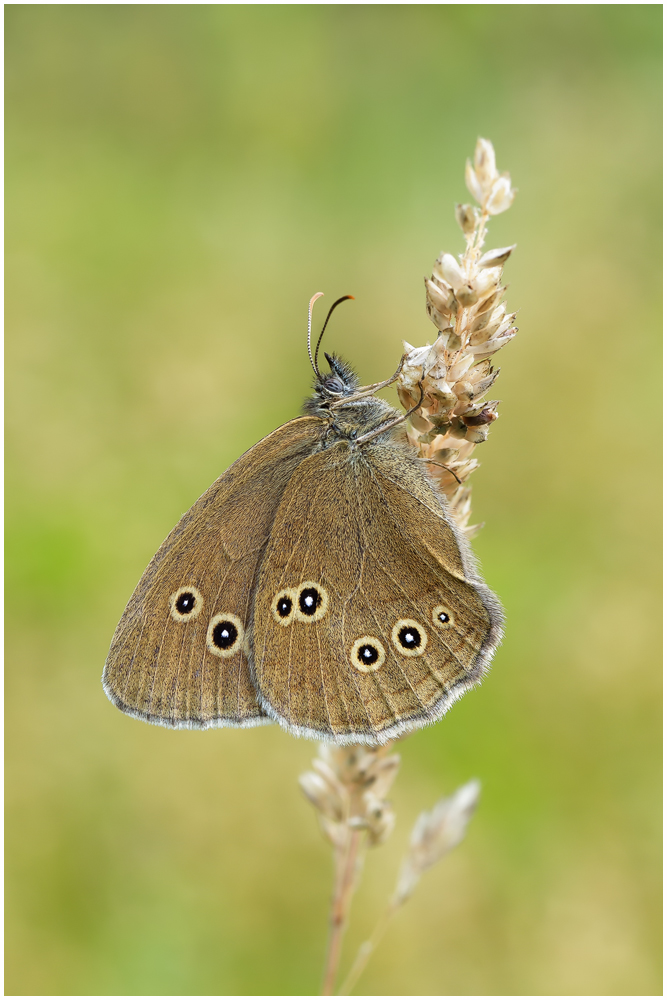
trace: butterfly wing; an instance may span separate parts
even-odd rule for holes
[[[247,634],[255,576],[283,493],[295,469],[319,444],[323,423],[316,417],[302,417],[283,425],[240,457],[200,498],[173,529],[145,571],[116,629],[102,676],[106,694],[121,710],[148,721],[174,727],[203,728],[226,725],[248,726],[270,721],[259,706],[249,672]]]
[[[264,709],[292,732],[341,742],[379,743],[440,717],[462,693],[480,679],[501,637],[502,613],[498,602],[476,573],[469,548],[447,514],[442,500],[420,462],[396,442],[371,443],[360,449],[343,441],[308,458],[297,468],[281,500],[263,558],[255,595],[252,637],[255,681]]]

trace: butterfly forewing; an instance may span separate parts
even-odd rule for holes
[[[501,612],[492,594],[476,576],[467,546],[449,520],[438,495],[419,462],[398,444],[371,444],[361,449],[343,441],[307,459],[296,469],[279,505],[258,578],[253,616],[254,671],[257,687],[266,710],[292,731],[347,742],[377,742],[442,715],[449,705],[479,678],[500,636]],[[271,609],[279,593],[290,595],[294,611],[282,620]]]
[[[320,444],[321,420],[304,416],[284,425],[249,450],[218,479],[181,519],[150,563],[127,606],[114,635],[102,678],[108,695],[121,710],[164,725],[201,728],[218,725],[251,725],[269,721],[258,703],[248,667],[251,602],[257,571],[281,497],[295,469]]]

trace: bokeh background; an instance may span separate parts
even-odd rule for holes
[[[297,412],[310,384],[303,317],[312,292],[357,297],[337,315],[329,340],[372,382],[395,370],[403,338],[420,345],[434,337],[425,313],[422,278],[439,252],[463,249],[452,206],[467,197],[462,170],[479,134],[490,138],[519,192],[512,210],[493,221],[488,247],[519,243],[507,270],[509,305],[519,309],[520,336],[500,355],[502,408],[474,479],[475,518],[487,524],[475,544],[487,578],[508,610],[507,636],[489,678],[436,725],[407,739],[394,799],[400,824],[389,842],[369,856],[349,932],[345,960],[375,923],[417,812],[474,775],[483,781],[483,800],[465,843],[425,880],[387,935],[357,989],[364,994],[602,995],[660,994],[660,807],[658,504],[661,5],[36,5],[7,6],[7,984],[8,994],[313,994],[319,989],[331,878],[330,853],[295,782],[317,748],[273,728],[174,733],[124,717],[104,697],[99,678],[111,634],[141,571],[179,516],[241,451]]]

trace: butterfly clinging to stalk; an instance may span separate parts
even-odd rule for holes
[[[107,695],[120,710],[146,721],[174,728],[246,727],[276,721],[292,734],[334,742],[377,745],[440,718],[455,700],[482,678],[502,635],[502,612],[497,599],[479,576],[469,545],[448,512],[447,503],[405,437],[402,414],[374,394],[399,376],[362,388],[353,370],[337,356],[325,354],[330,371],[319,371],[318,349],[332,311],[347,295],[331,306],[313,356],[311,345],[312,308],[318,293],[309,304],[308,352],[315,376],[313,395],[304,404],[304,414],[274,430],[227,469],[178,522],[147,567],[115,631],[102,678]]]

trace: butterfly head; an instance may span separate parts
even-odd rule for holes
[[[334,354],[324,353],[331,371],[327,374],[319,373],[315,380],[315,395],[322,401],[337,399],[353,395],[359,386],[359,379],[351,366]]]
[[[314,390],[312,396],[307,399],[304,408],[306,413],[319,414],[331,404],[354,396],[359,386],[359,378],[350,366],[338,356],[325,354],[331,370],[327,373],[318,372],[314,380]]]
[[[372,399],[375,391],[393,382],[398,375],[400,368],[392,378],[373,385],[361,387],[359,379],[351,366],[334,354],[324,353],[330,368],[329,373],[321,373],[318,364],[318,354],[320,345],[329,320],[335,308],[343,302],[354,297],[347,295],[335,301],[329,310],[315,348],[314,357],[311,348],[312,307],[322,293],[318,293],[311,298],[309,305],[307,342],[309,358],[315,375],[313,395],[305,402],[304,413],[322,417],[329,416],[332,409],[339,407],[347,407],[348,403],[353,405],[360,401],[362,406],[358,416],[364,415],[363,419],[367,420],[369,411],[381,404]]]

